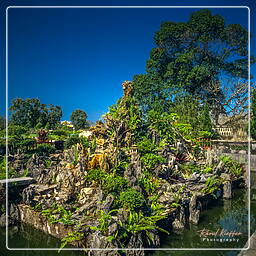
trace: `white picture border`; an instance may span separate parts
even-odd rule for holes
[[[247,6],[8,6],[6,9],[6,223],[8,223],[8,145],[8,80],[8,13],[9,9],[28,8],[56,8],[54,9],[63,8],[85,8],[89,9],[116,8],[114,9],[121,8],[139,8],[137,9],[149,8],[153,9],[154,8],[160,9],[161,8],[175,8],[179,9],[184,8],[199,8],[206,8],[211,9],[216,8],[239,8],[248,10],[248,109],[248,119],[249,123],[248,128],[248,193],[248,247],[240,248],[64,248],[61,250],[69,251],[82,250],[80,251],[97,250],[107,251],[122,250],[137,250],[160,251],[229,251],[234,250],[239,251],[243,250],[244,251],[250,249],[250,231],[251,202],[250,196],[251,192],[250,183],[251,185],[250,160],[250,54],[251,56],[250,47],[250,8]],[[8,225],[6,225],[6,248],[9,250],[18,251],[22,250],[33,251],[46,250],[44,251],[57,250],[61,248],[12,248],[8,247]]]

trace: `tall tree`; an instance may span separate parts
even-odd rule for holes
[[[209,104],[215,120],[217,123],[219,113],[225,111],[223,104],[225,100],[223,89],[224,84],[221,83],[223,76],[237,78],[247,79],[248,74],[247,67],[248,62],[247,55],[248,54],[247,47],[248,33],[241,25],[235,24],[226,25],[223,18],[219,15],[212,15],[211,11],[207,10],[201,10],[191,14],[190,19],[186,22],[165,22],[161,24],[160,30],[155,33],[154,39],[156,47],[152,49],[146,68],[147,73],[140,75],[134,77],[135,95],[141,105],[143,110],[147,111],[155,107],[155,105],[162,105],[162,108],[168,109],[168,105],[178,94],[189,94],[201,101]]]
[[[55,106],[51,104],[49,105],[48,114],[48,122],[51,130],[52,129],[56,128],[56,127],[60,122],[60,120],[62,116],[62,110],[60,106]]]
[[[12,104],[10,107],[12,124],[21,126],[29,128],[33,128],[37,127],[40,128],[45,127],[48,122],[50,128],[54,128],[60,121],[62,115],[62,111],[60,107],[51,105],[48,108],[46,104],[42,104],[39,99],[32,98],[24,99],[18,98],[13,100],[12,99]]]
[[[87,115],[85,111],[77,109],[78,110],[73,111],[70,117],[70,119],[72,123],[74,126],[75,130],[83,129],[88,127],[87,119]]]
[[[0,130],[1,130],[5,129],[6,123],[6,121],[4,117],[0,116]]]
[[[252,94],[251,109],[251,114],[252,114],[251,118],[250,127],[250,131],[252,139],[256,140],[256,90],[253,90]]]

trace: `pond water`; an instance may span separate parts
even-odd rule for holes
[[[207,210],[203,212],[198,226],[192,224],[183,231],[179,233],[172,233],[169,235],[163,235],[161,238],[161,247],[166,248],[204,248],[208,247],[221,248],[240,248],[244,246],[247,240],[247,218],[246,195],[245,190],[236,190],[234,199],[231,200],[219,201],[211,205]],[[33,228],[26,225],[22,225],[18,227],[10,228],[9,233],[9,247],[14,248],[56,248],[60,247],[60,241],[57,239]],[[56,251],[8,251],[5,247],[5,229],[0,229],[0,255],[4,256],[80,256],[85,255],[80,251],[62,251],[59,253]],[[198,231],[204,229],[212,231],[216,231],[220,228],[230,231],[234,231],[243,233],[236,238],[240,240],[235,242],[203,241],[200,237]],[[239,251],[209,251],[205,252],[201,251],[152,251],[148,253],[151,256],[204,256],[207,254],[207,256],[236,256]],[[251,222],[252,230],[255,230],[256,206],[256,202],[252,200],[252,217]]]
[[[221,200],[214,203],[206,210],[202,214],[198,225],[191,225],[183,231],[179,233],[172,233],[169,235],[163,235],[161,239],[161,247],[166,248],[243,248],[246,242],[248,235],[248,224],[247,201],[247,195],[245,190],[236,190],[234,198],[231,200]],[[236,237],[239,241],[227,242],[220,242],[217,237],[217,241],[207,241],[200,237],[200,233],[199,231],[205,229],[215,231],[219,230],[235,231],[243,234]],[[152,256],[201,256],[205,256],[206,252],[200,251],[156,251],[149,254]],[[207,251],[207,255],[208,256],[236,256],[240,251]],[[253,232],[256,228],[255,222],[256,216],[256,202],[252,200],[251,207],[251,231]],[[209,236],[209,240],[215,237],[213,236]]]

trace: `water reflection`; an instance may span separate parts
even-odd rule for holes
[[[163,235],[161,241],[164,248],[243,248],[248,238],[248,203],[246,194],[244,190],[236,190],[233,200],[225,200],[214,203],[210,208],[203,212],[198,226],[191,225],[185,230],[178,234],[174,232],[169,235]],[[236,256],[240,251],[216,251],[189,251],[158,251],[147,253],[152,256],[192,256],[214,256]],[[203,240],[197,232],[204,229],[215,231],[223,229],[227,231],[234,231],[242,233],[239,237],[239,241],[228,242],[212,241]],[[252,230],[255,230],[255,215],[251,215],[251,222]],[[255,207],[255,200],[252,204],[252,212],[256,214]],[[210,237],[214,239],[214,236]]]
[[[218,248],[225,247],[233,248],[238,247],[242,247],[245,245],[247,238],[247,217],[248,215],[245,191],[241,190],[237,191],[233,200],[219,201],[202,213],[202,217],[198,226],[194,225],[190,225],[187,229],[178,234],[173,232],[170,236],[164,235],[161,240],[163,248],[189,248],[210,247],[214,247]],[[11,228],[9,234],[9,246],[19,248],[43,248],[58,248],[60,245],[60,241],[55,238],[26,225],[21,225],[21,226]],[[204,228],[215,230],[222,228],[229,230],[234,230],[243,233],[238,243],[203,242],[199,235],[198,231]],[[59,255],[57,251],[7,251],[5,248],[5,229],[0,229],[0,255],[4,256],[80,256],[85,255],[80,251],[62,251]],[[232,256],[236,256],[240,251],[214,251],[163,251],[147,252],[151,256]],[[252,213],[256,214],[256,202],[252,200]],[[251,220],[252,230],[255,230],[255,215],[253,215]]]

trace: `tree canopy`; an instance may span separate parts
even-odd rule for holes
[[[177,95],[193,95],[194,98],[208,104],[216,122],[218,122],[218,114],[225,111],[222,103],[226,100],[223,91],[222,77],[230,77],[243,79],[247,80],[248,72],[247,68],[248,60],[248,32],[240,24],[232,24],[226,25],[223,17],[219,15],[213,15],[210,10],[201,10],[192,13],[188,22],[163,22],[160,27],[160,30],[155,33],[154,40],[156,47],[152,49],[149,60],[146,65],[146,74],[141,74],[134,77],[135,95],[145,113],[146,112],[160,106],[164,111],[168,111],[170,104],[174,100]]]
[[[10,106],[11,116],[11,120],[12,124],[21,126],[29,128],[42,128],[46,127],[52,129],[56,127],[60,122],[62,115],[62,110],[60,106],[55,106],[51,104],[48,107],[46,104],[42,104],[39,99],[34,98],[30,98],[26,99],[17,98],[17,99],[12,100],[12,105]]]
[[[78,109],[76,110],[74,110],[71,115],[70,118],[71,121],[74,126],[75,130],[83,129],[88,127],[87,116],[86,112],[82,110]]]
[[[252,114],[250,126],[251,137],[255,140],[256,138],[256,91],[255,89],[252,93],[252,101],[251,106]]]

